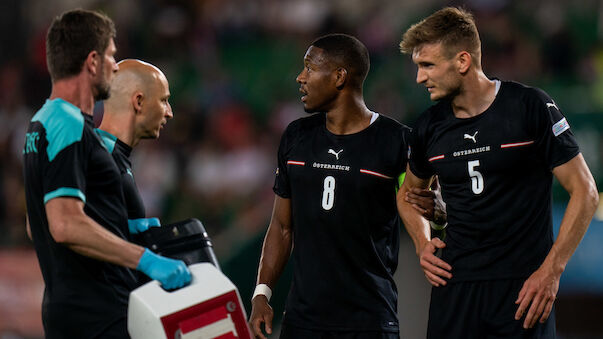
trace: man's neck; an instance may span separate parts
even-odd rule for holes
[[[369,126],[372,117],[372,113],[366,106],[361,96],[356,96],[335,104],[336,107],[328,111],[326,115],[326,127],[332,134],[341,135],[353,134],[363,130]]]
[[[473,78],[468,78],[464,83],[460,93],[452,99],[452,105],[454,113],[457,118],[468,118],[476,116],[482,113],[488,109],[496,98],[496,86],[495,82],[487,78],[483,72],[480,71],[473,75],[467,75]]]
[[[53,99],[60,98],[76,106],[84,113],[89,115],[93,115],[94,99],[90,82],[85,78],[86,74],[80,73],[80,74],[72,77],[55,81],[52,86],[51,94],[49,99]]]
[[[132,115],[128,115],[128,112],[113,112],[105,111],[103,119],[99,128],[113,135],[126,144],[133,148],[138,143],[139,139],[135,138],[134,123],[133,119],[117,119],[113,116],[121,115],[134,116]]]

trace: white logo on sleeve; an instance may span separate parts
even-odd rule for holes
[[[332,149],[329,149],[328,152],[328,154],[333,154],[336,158],[336,160],[339,160],[339,155],[343,150],[342,148],[340,151],[336,152]]]
[[[552,126],[552,131],[555,137],[559,136],[561,134],[565,131],[569,129],[570,127],[569,123],[567,122],[566,118],[563,118]]]
[[[556,104],[554,103],[546,103],[547,108],[552,107],[553,107],[558,110],[560,109],[556,106]]]
[[[478,131],[477,131],[472,135],[470,135],[465,133],[464,135],[464,139],[469,139],[473,141],[475,144],[476,142],[476,137],[478,133]]]

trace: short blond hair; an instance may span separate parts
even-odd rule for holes
[[[460,51],[466,51],[479,63],[481,56],[481,43],[478,31],[472,14],[464,9],[453,7],[446,7],[434,13],[428,17],[410,27],[404,34],[399,46],[402,53],[407,54],[412,54],[415,48],[419,47],[424,44],[441,43],[444,49],[445,57],[450,58]]]

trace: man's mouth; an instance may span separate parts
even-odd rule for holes
[[[301,88],[300,89],[299,91],[301,91],[299,92],[303,94],[301,98],[301,101],[304,102],[305,102],[306,98],[307,100],[307,96],[308,96],[306,91]]]

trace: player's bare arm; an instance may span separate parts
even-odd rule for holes
[[[258,273],[257,284],[265,284],[272,288],[275,286],[290,256],[292,248],[291,205],[291,200],[275,195],[275,200],[271,220],[264,241],[259,266]],[[256,338],[267,339],[260,328],[263,322],[267,334],[272,334],[272,329],[273,311],[265,295],[260,294],[252,299],[252,309],[249,322]]]
[[[561,223],[559,234],[544,262],[525,282],[515,303],[519,305],[515,317],[518,321],[528,310],[523,324],[524,328],[532,328],[539,319],[542,324],[547,320],[551,312],[559,287],[560,277],[565,268],[567,263],[583,237],[586,231],[598,204],[598,191],[593,177],[581,153],[580,154],[568,162],[553,169],[553,173],[570,196],[570,199]]]
[[[412,239],[423,270],[428,282],[434,286],[446,285],[444,278],[449,279],[452,277],[450,265],[434,255],[437,249],[445,247],[445,243],[438,238],[431,239],[429,222],[422,216],[422,213],[406,200],[406,194],[414,189],[427,189],[431,183],[431,179],[423,179],[419,178],[413,174],[409,167],[407,166],[406,177],[402,186],[398,192],[397,199],[398,210],[408,232]]]
[[[68,197],[59,197],[50,200],[46,203],[45,207],[48,220],[50,233],[55,241],[68,247],[77,253],[100,260],[134,269],[136,268],[144,251],[142,247],[128,242],[118,237],[98,224],[84,213],[84,203],[79,199]]]

